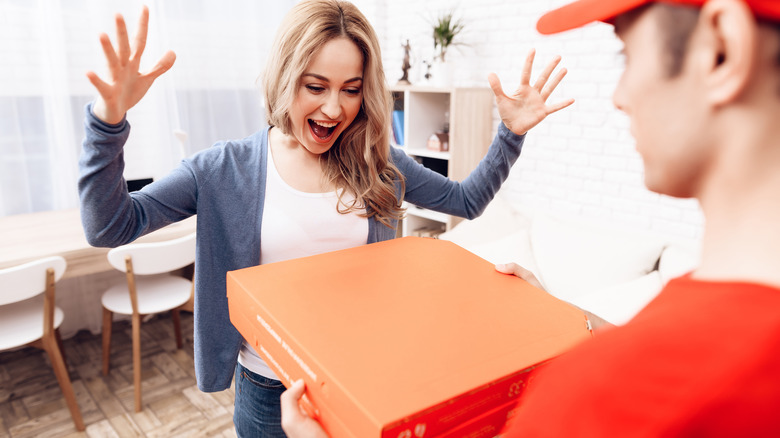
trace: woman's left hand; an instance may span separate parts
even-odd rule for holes
[[[548,105],[546,101],[567,73],[565,67],[558,70],[554,77],[550,80],[551,75],[561,60],[561,56],[556,56],[546,67],[537,79],[534,85],[530,85],[530,79],[536,50],[532,49],[527,56],[523,70],[519,87],[511,96],[507,96],[504,92],[499,79],[495,73],[491,73],[488,78],[491,87],[495,95],[500,116],[504,124],[515,134],[522,135],[542,121],[549,115],[571,105],[575,99],[568,99],[554,104]]]

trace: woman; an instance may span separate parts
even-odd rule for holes
[[[117,16],[117,49],[104,34],[100,36],[111,78],[105,82],[92,72],[86,74],[100,95],[86,110],[86,132],[79,185],[83,224],[90,243],[97,246],[119,246],[166,225],[197,214],[197,254],[195,266],[195,363],[199,388],[207,393],[227,389],[236,375],[234,423],[239,436],[281,436],[279,398],[285,387],[230,323],[225,292],[226,271],[356,246],[394,238],[403,200],[435,210],[470,218],[478,216],[495,194],[520,152],[525,132],[551,113],[571,104],[571,100],[549,106],[544,102],[565,74],[563,69],[547,83],[559,60],[552,61],[532,88],[528,83],[534,54],[529,55],[521,86],[513,99],[504,95],[497,77],[490,77],[503,122],[487,156],[467,179],[458,184],[425,168],[389,144],[391,98],[386,86],[377,36],[363,15],[351,3],[335,0],[306,0],[296,5],[281,24],[263,79],[268,127],[242,140],[222,142],[187,159],[167,176],[130,195],[122,179],[122,149],[130,130],[124,114],[142,98],[154,80],[172,66],[176,55],[168,51],[150,72],[142,74],[137,70],[146,40],[148,10],[144,8],[132,51],[122,16]]]

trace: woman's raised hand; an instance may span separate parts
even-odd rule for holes
[[[510,130],[519,135],[524,134],[543,120],[549,115],[572,104],[575,99],[568,99],[554,104],[548,105],[546,101],[567,73],[565,68],[560,69],[550,81],[551,75],[561,60],[560,56],[556,56],[546,67],[537,79],[535,84],[531,87],[530,80],[536,50],[531,50],[526,59],[521,78],[521,83],[512,96],[506,95],[496,74],[491,73],[488,78],[491,87],[495,95],[500,116],[503,122]]]
[[[104,81],[93,71],[86,72],[87,77],[99,92],[99,96],[94,103],[92,110],[95,116],[107,123],[114,124],[119,123],[123,118],[126,112],[141,100],[151,86],[155,79],[172,67],[176,57],[173,51],[169,51],[163,55],[156,65],[148,72],[142,74],[139,70],[140,60],[146,45],[149,13],[148,9],[145,5],[142,11],[134,41],[131,48],[124,19],[120,14],[116,15],[117,49],[112,45],[108,35],[104,33],[100,35],[100,41],[107,61],[109,76],[108,81]]]

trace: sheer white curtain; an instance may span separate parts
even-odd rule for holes
[[[164,176],[185,156],[210,146],[217,140],[245,137],[265,125],[257,80],[279,22],[295,1],[214,0],[0,0],[0,172],[0,216],[77,207],[77,163],[83,137],[84,105],[94,98],[95,92],[83,73],[87,71],[105,72],[105,64],[98,38],[99,32],[106,32],[114,40],[114,13],[123,13],[130,33],[134,34],[142,4],[148,4],[150,11],[149,37],[141,69],[149,69],[168,48],[176,52],[177,60],[173,68],[159,79],[141,103],[127,114],[133,130],[125,149],[126,179]]]
[[[127,115],[132,127],[125,153],[127,179],[160,178],[176,166],[183,156],[211,146],[215,141],[245,137],[265,126],[264,113],[256,78],[260,74],[279,22],[295,1],[216,0],[76,0],[0,0],[0,216],[77,207],[78,159],[83,138],[84,107],[96,94],[85,75],[86,70],[105,71],[105,63],[98,36],[103,31],[115,40],[114,13],[123,13],[130,33],[134,34],[142,4],[148,4],[150,11],[149,37],[141,69],[149,69],[167,49],[175,50],[178,58],[172,69],[158,80],[144,99]],[[97,334],[101,326],[100,294],[109,286],[124,281],[123,275],[117,271],[64,279],[58,285],[57,303],[67,316],[59,331],[66,338],[85,328]]]

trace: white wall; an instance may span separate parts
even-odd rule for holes
[[[612,223],[662,234],[675,239],[696,241],[701,236],[703,220],[696,201],[673,199],[652,193],[644,188],[642,162],[634,149],[627,118],[612,106],[611,95],[622,69],[621,45],[607,24],[594,24],[585,28],[554,36],[542,36],[535,31],[536,20],[546,11],[563,4],[569,0],[534,0],[512,1],[488,0],[461,0],[457,3],[444,0],[354,0],[374,25],[382,41],[384,64],[391,84],[401,76],[402,42],[409,38],[413,51],[410,77],[413,82],[421,80],[420,58],[430,58],[433,48],[429,22],[441,12],[454,10],[466,25],[462,38],[468,45],[448,52],[448,61],[453,64],[453,84],[464,86],[487,86],[487,74],[494,71],[498,74],[506,91],[511,92],[519,79],[525,56],[530,48],[537,48],[536,73],[553,55],[560,54],[569,73],[551,100],[573,97],[576,101],[573,106],[551,116],[529,133],[522,155],[502,191],[518,207]]]

